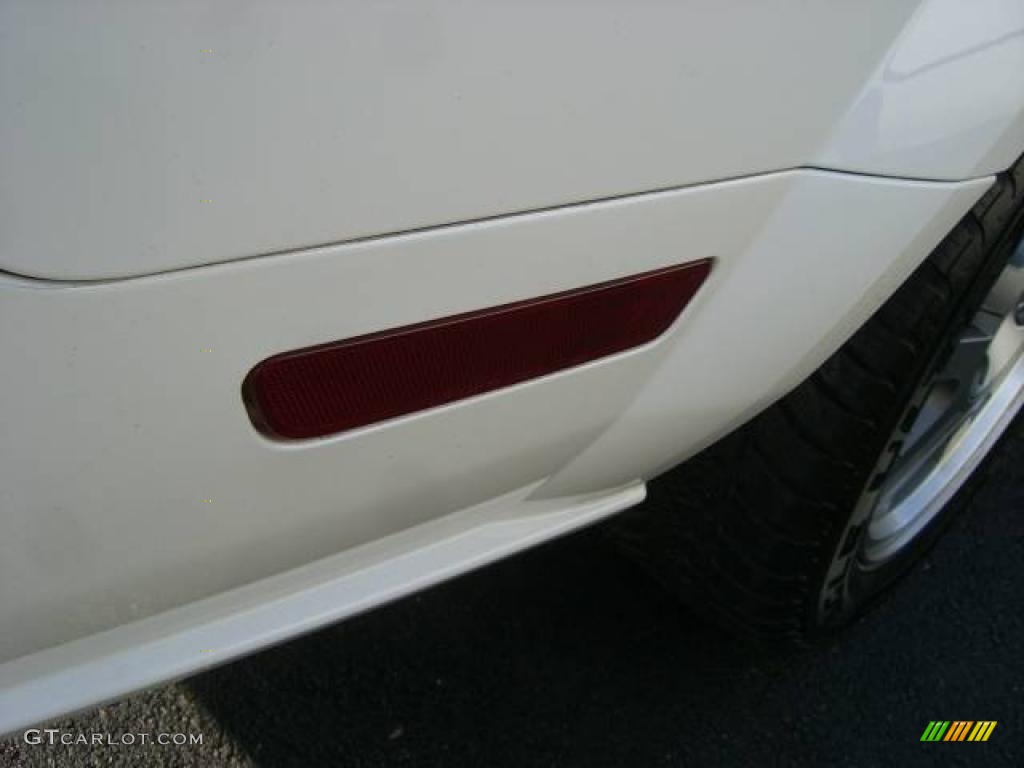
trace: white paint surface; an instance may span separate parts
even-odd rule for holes
[[[0,358],[4,363],[5,396],[0,399],[0,508],[5,518],[0,553],[0,679],[24,679],[24,655],[101,632],[113,649],[136,622],[240,587],[269,599],[278,591],[276,577],[325,557],[350,574],[353,562],[342,555],[376,541],[391,542],[388,558],[442,542],[454,529],[429,526],[485,502],[494,516],[518,519],[540,502],[551,512],[638,482],[700,447],[799,381],[854,330],[969,208],[990,182],[936,183],[883,180],[816,171],[793,171],[385,239],[107,284],[46,284],[0,276]],[[669,333],[645,347],[514,387],[324,440],[285,444],[265,440],[252,428],[241,402],[239,384],[253,364],[275,352],[580,286],[708,256],[716,261],[708,282]],[[375,593],[352,594],[351,603],[282,614],[276,638],[373,604]],[[424,583],[473,565],[473,556],[453,563],[441,556],[420,558],[415,583]],[[187,672],[190,661],[169,656],[154,658],[147,679]],[[17,709],[1,697],[0,728]],[[224,637],[226,646],[245,645],[245,637]],[[529,487],[523,500],[507,494]],[[519,547],[510,532],[503,547]]]

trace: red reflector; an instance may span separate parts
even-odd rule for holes
[[[258,364],[247,376],[242,391],[253,422],[262,431],[274,437],[292,439],[317,437],[349,430],[501,388],[617,353],[653,340],[670,326],[709,274],[712,262],[705,260],[560,293],[280,354]]]

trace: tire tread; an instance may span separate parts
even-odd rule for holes
[[[615,530],[642,564],[669,586],[681,587],[688,598],[729,625],[745,632],[804,643],[811,633],[807,620],[808,601],[816,600],[825,567],[846,526],[847,517],[918,380],[942,340],[936,329],[950,327],[985,267],[991,248],[1021,209],[1024,174],[1024,158],[994,184],[897,291],[832,357],[804,382],[729,438],[728,476],[733,480],[719,498],[695,514],[673,515],[670,508],[623,516]],[[674,472],[652,482],[666,498],[685,498],[686,487],[673,487]]]

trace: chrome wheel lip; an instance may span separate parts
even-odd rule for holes
[[[902,525],[882,529],[874,518],[869,523],[862,553],[863,562],[870,567],[880,565],[889,560],[923,530],[963,485],[1012,421],[1024,403],[1024,357],[1019,357],[1003,383],[989,398],[950,447],[948,454],[919,486],[900,503],[908,513]]]
[[[920,445],[912,440],[917,422],[925,411],[923,407],[908,431],[908,455],[896,458],[888,475],[873,497],[870,515],[858,559],[865,570],[883,566],[906,547],[936,516],[964,484],[1008,426],[1024,404],[1024,329],[1015,320],[1024,287],[1024,264],[1017,264],[1019,256],[1024,256],[1024,240],[985,301],[979,316],[986,315],[989,323],[996,319],[978,369],[980,378],[967,384],[967,389],[950,397],[950,411],[937,417],[934,435],[919,435]],[[944,366],[935,379],[942,380]],[[925,406],[934,395],[929,393]]]

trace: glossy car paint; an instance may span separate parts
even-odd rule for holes
[[[1023,133],[1024,21],[1018,0],[753,1],[526,3],[498,0],[399,2],[261,2],[175,3],[66,0],[45,3],[7,1],[0,9],[0,270],[53,279],[98,279],[136,275],[625,194],[801,166],[820,166],[907,177],[959,179],[990,174],[1012,163]]]
[[[0,400],[3,536],[0,540],[0,653],[0,709],[9,728],[130,687],[195,669],[434,581],[595,518],[638,501],[642,480],[721,434],[801,379],[876,307],[988,186],[989,179],[953,183],[883,180],[806,169],[342,246],[121,282],[66,285],[0,278],[0,329],[0,341],[8,396]],[[252,365],[275,351],[557,291],[706,256],[717,260],[708,282],[669,332],[645,347],[500,391],[323,440],[284,443],[267,440],[253,428],[240,399],[239,384]],[[165,651],[142,656],[132,641],[140,633]],[[275,626],[260,601],[279,606]],[[244,619],[255,610],[262,617],[256,630]]]
[[[0,134],[0,351],[5,377],[0,409],[0,732],[218,662],[361,610],[612,513],[642,499],[644,481],[723,435],[807,376],[885,299],[1023,148],[1019,70],[1003,69],[1020,51],[1018,5],[994,2],[957,65],[966,6],[943,2],[767,3],[540,5],[446,2],[345,7],[207,6],[3,5]],[[257,362],[281,352],[553,293],[706,257],[716,262],[707,284],[666,335],[641,348],[502,390],[329,438],[287,444],[266,439],[252,427],[241,400],[241,381]],[[907,50],[936,64],[900,80],[888,76]],[[943,73],[946,111],[935,106],[936,72]],[[979,88],[983,77],[1001,77],[1002,88]],[[858,173],[795,167],[826,164]]]
[[[815,165],[868,173],[908,177],[957,179],[1006,169],[1020,155],[1024,141],[1024,3],[1017,0],[931,0],[922,4],[898,36],[842,120],[834,128],[825,149],[816,155]]]

